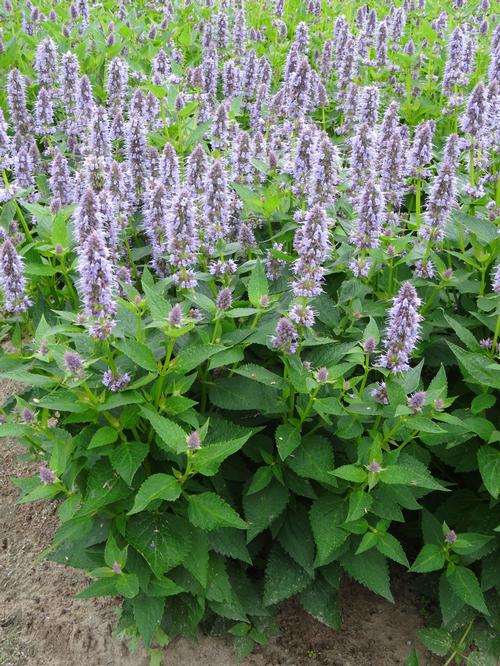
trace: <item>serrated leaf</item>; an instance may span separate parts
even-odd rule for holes
[[[129,542],[145,559],[156,576],[160,577],[168,570],[182,563],[191,550],[191,538],[189,533],[186,529],[185,519],[169,514],[139,513],[128,520],[126,531],[126,535]]]
[[[288,556],[278,544],[273,545],[266,567],[263,597],[263,602],[265,606],[277,604],[286,599],[302,591],[307,586],[311,579],[304,569]]]
[[[176,372],[180,374],[186,374],[199,366],[214,355],[226,349],[224,346],[212,344],[201,344],[197,345],[191,345],[184,347],[179,353],[175,359],[174,367]]]
[[[310,522],[317,550],[316,566],[327,564],[333,552],[343,545],[349,536],[347,532],[339,527],[345,517],[345,513],[344,504],[340,498],[327,495],[316,500],[313,504],[310,511]]]
[[[259,428],[247,428],[245,432],[239,437],[228,439],[222,442],[211,443],[203,446],[197,451],[193,457],[192,464],[193,470],[198,472],[206,476],[212,476],[217,473],[221,463],[227,458],[242,448],[252,435],[259,431]]]
[[[477,455],[480,473],[484,484],[489,493],[493,496],[494,499],[498,499],[500,492],[500,451],[488,445],[484,445],[479,448]]]
[[[245,517],[250,526],[247,533],[247,542],[252,541],[258,534],[271,525],[276,518],[283,512],[288,502],[289,495],[287,489],[280,484],[277,480],[274,479],[266,488],[259,492],[251,495],[243,497],[243,502]]]
[[[246,364],[232,370],[234,373],[248,378],[265,385],[281,389],[284,385],[283,378],[261,366],[254,364]]]
[[[185,567],[205,589],[207,585],[209,556],[209,546],[208,537],[205,531],[198,529],[192,529],[192,536],[191,551],[189,556],[184,563]],[[239,533],[237,529],[235,531]]]
[[[466,603],[485,615],[489,615],[489,611],[487,607],[478,581],[473,571],[466,567],[462,566],[450,565],[446,573],[448,582],[456,595]]]
[[[352,465],[344,465],[337,468],[330,473],[339,478],[357,483],[361,483],[365,481],[367,477],[367,472],[363,468]]]
[[[299,594],[300,603],[307,612],[318,621],[338,631],[341,627],[341,616],[338,599],[338,592],[332,588],[318,577],[309,587]]]
[[[117,440],[118,436],[118,432],[113,428],[109,426],[103,426],[93,435],[89,443],[88,448],[89,449],[97,448],[103,446],[113,443]]]
[[[148,647],[155,632],[159,626],[163,615],[164,607],[165,602],[163,598],[140,595],[132,600],[133,611],[135,620],[141,637],[146,647]]]
[[[301,434],[295,427],[289,424],[283,424],[278,426],[275,436],[276,444],[280,458],[284,460],[299,447],[301,440]]]
[[[330,442],[321,436],[313,435],[303,438],[300,446],[294,451],[294,455],[288,458],[288,464],[293,471],[300,476],[313,479],[331,485],[334,480],[328,472],[332,470],[334,465],[334,461],[333,448]]]
[[[92,582],[86,589],[76,595],[75,598],[80,599],[87,599],[101,596],[116,595],[116,577],[105,577]]]
[[[183,588],[178,585],[166,577],[163,577],[159,579],[152,579],[149,583],[147,590],[148,596],[155,597],[163,597],[174,596],[183,592]]]
[[[134,505],[127,515],[132,515],[141,511],[148,507],[150,503],[159,500],[174,501],[180,496],[182,489],[178,480],[170,475],[159,473],[151,476],[144,481],[136,495],[134,501]]]
[[[435,544],[425,544],[423,547],[409,570],[416,573],[425,573],[442,569],[445,563],[445,557],[442,546],[439,546]]]
[[[116,577],[116,591],[123,596],[130,599],[136,596],[139,592],[139,580],[136,574],[130,573],[123,573]]]
[[[390,584],[389,573],[386,558],[376,550],[372,549],[358,555],[350,554],[342,558],[341,564],[348,574],[370,590],[392,602],[394,601],[390,588]]]
[[[239,529],[245,529],[248,525],[229,504],[218,495],[211,492],[206,492],[198,495],[191,495],[188,499],[188,514],[190,522],[195,526],[208,531],[220,527],[231,527]]]
[[[110,455],[110,461],[114,469],[124,480],[130,486],[137,470],[147,455],[149,450],[149,445],[145,442],[124,442],[114,449]]]
[[[307,511],[302,505],[297,504],[292,512],[288,511],[277,538],[280,544],[290,557],[302,567],[306,570],[309,575],[313,576],[315,550],[312,532],[309,523]]]
[[[484,355],[477,353],[468,352],[447,341],[448,345],[455,356],[460,366],[466,372],[464,377],[467,381],[471,381],[482,386],[489,386],[493,388],[500,389],[500,366],[495,366],[486,364]]]
[[[387,484],[393,484],[424,488],[443,491],[446,490],[444,487],[431,477],[430,473],[424,473],[417,469],[399,465],[395,465],[385,468],[380,474],[380,479]]]
[[[496,397],[491,394],[482,394],[475,397],[472,401],[470,407],[472,414],[476,415],[480,413],[484,410],[491,408],[496,402]]]
[[[176,423],[154,412],[148,408],[141,407],[141,414],[149,421],[159,438],[159,446],[167,450],[177,453],[185,452],[187,447],[186,440],[186,432]]]
[[[137,340],[127,339],[128,340],[116,341],[115,346],[124,354],[138,366],[147,370],[150,372],[156,372],[158,368],[153,354],[150,348]]]
[[[262,296],[268,296],[269,292],[267,278],[264,269],[260,260],[257,260],[249,279],[247,287],[249,300],[253,306],[258,307],[260,306]]]
[[[349,502],[348,513],[345,522],[354,521],[366,515],[370,509],[373,499],[371,495],[362,490],[358,490],[351,493],[349,497]]]
[[[453,638],[451,634],[444,629],[432,628],[417,629],[417,634],[420,640],[428,650],[440,656],[446,656],[450,650],[453,644]]]
[[[379,536],[376,547],[382,554],[404,566],[409,567],[409,563],[405,553],[399,541],[389,533],[385,532],[386,533],[380,533]]]
[[[459,612],[461,611],[464,606],[464,602],[454,592],[449,583],[445,572],[443,572],[440,577],[439,584],[439,603],[444,627],[451,626]]]

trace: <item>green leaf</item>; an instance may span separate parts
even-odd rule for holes
[[[318,577],[309,587],[299,594],[300,603],[307,612],[318,621],[338,631],[341,627],[341,615],[338,600],[338,592]]]
[[[245,364],[233,370],[233,373],[246,377],[260,383],[273,387],[281,389],[284,385],[283,378],[261,366],[254,364]]]
[[[297,449],[301,442],[301,434],[295,427],[289,424],[283,424],[278,426],[275,436],[276,444],[280,458],[284,460]]]
[[[500,366],[495,366],[485,363],[485,356],[482,354],[468,352],[449,342],[448,345],[456,357],[459,365],[465,372],[464,378],[468,381],[478,384],[482,387],[489,386],[493,388],[500,389]]]
[[[363,468],[352,465],[344,465],[337,468],[331,472],[335,476],[345,480],[350,481],[357,483],[361,483],[365,481],[367,477],[367,472]]]
[[[477,396],[472,400],[470,409],[471,409],[472,414],[476,415],[480,413],[484,410],[491,408],[496,402],[496,397],[491,394],[482,394]]]
[[[253,476],[249,487],[245,494],[249,495],[258,492],[265,488],[269,484],[273,478],[272,468],[268,466],[263,466],[258,468]]]
[[[184,346],[174,360],[174,367],[176,372],[180,374],[186,374],[199,366],[205,361],[214,355],[226,349],[224,346],[212,344],[201,344],[197,345]]]
[[[414,487],[419,487],[434,490],[446,490],[443,486],[433,479],[430,473],[421,471],[415,468],[398,465],[394,465],[388,467],[380,473],[380,479],[387,484],[393,484]]]
[[[420,640],[428,650],[440,656],[446,656],[452,647],[453,645],[453,638],[451,634],[444,629],[432,628],[426,628],[424,629],[417,630],[417,634]]]
[[[465,344],[468,349],[472,351],[477,351],[479,348],[479,344],[474,334],[470,332],[467,328],[451,317],[448,314],[444,313],[444,317],[448,323],[455,332],[460,341]]]
[[[206,492],[198,495],[191,495],[188,499],[189,503],[188,508],[188,514],[190,522],[195,526],[205,530],[211,530],[220,527],[232,527],[240,529],[244,529],[249,526],[228,503],[215,493],[210,492]]]
[[[151,640],[160,624],[163,615],[165,602],[163,598],[153,597],[145,595],[140,595],[132,600],[134,617],[141,637],[146,647],[150,646]]]
[[[138,366],[147,370],[150,372],[157,372],[158,367],[151,349],[144,344],[136,340],[128,339],[126,340],[116,341],[115,346],[124,354]]]
[[[317,550],[316,566],[320,566],[328,563],[332,555],[338,548],[342,546],[349,536],[348,532],[340,528],[345,516],[344,502],[338,497],[325,495],[314,502],[310,511],[310,522]]]
[[[425,573],[442,569],[445,563],[445,555],[443,551],[443,547],[433,544],[425,544],[412,565],[409,571],[416,573]]]
[[[327,484],[332,485],[333,480],[331,476],[328,472],[333,469],[334,463],[333,447],[329,441],[322,437],[317,435],[303,437],[301,444],[295,451],[293,457],[289,458],[288,464],[293,471],[300,476],[313,479]]]
[[[495,537],[476,533],[460,533],[456,541],[452,544],[451,549],[458,554],[471,556],[476,554]]]
[[[273,545],[266,567],[263,597],[263,602],[265,606],[277,604],[305,589],[311,579],[301,566],[300,566],[289,557],[277,543]]]
[[[447,570],[447,579],[452,589],[458,597],[481,613],[489,616],[489,611],[487,607],[478,581],[473,571],[463,566],[458,566],[450,564]]]
[[[390,583],[388,567],[386,558],[376,550],[372,549],[357,555],[348,554],[342,558],[341,565],[349,575],[370,590],[382,596],[393,603],[394,600],[390,588]]]
[[[445,572],[443,572],[440,577],[439,582],[439,603],[444,627],[453,627],[457,616],[464,607],[464,602],[455,593],[452,589],[449,583]]]
[[[205,589],[207,585],[209,557],[209,546],[208,537],[205,531],[198,529],[192,529],[192,536],[191,551],[189,556],[184,563],[184,566]],[[239,533],[238,529],[234,531]]]
[[[248,496],[244,494],[243,503],[246,521],[250,524],[247,534],[247,542],[252,541],[258,534],[271,525],[276,518],[283,512],[288,502],[289,495],[287,489],[280,484],[277,480],[273,479],[269,485],[261,491]]]
[[[145,442],[122,442],[119,446],[114,449],[110,455],[110,461],[114,469],[123,479],[130,486],[137,470],[147,455],[149,450],[149,445]]]
[[[484,445],[479,448],[477,455],[480,473],[484,484],[489,493],[494,499],[498,499],[500,492],[500,451],[488,445]]]
[[[117,440],[118,436],[118,432],[113,428],[109,426],[103,426],[93,435],[89,443],[88,448],[89,449],[97,448],[103,446],[113,443]]]
[[[250,438],[254,434],[260,430],[257,428],[247,428],[242,435],[233,439],[229,439],[222,442],[218,442],[205,445],[200,449],[195,452],[192,461],[192,469],[206,476],[212,476],[217,473],[221,463],[227,458],[242,448],[242,447]]]
[[[149,583],[147,590],[148,590],[148,596],[155,597],[163,597],[174,596],[183,592],[183,588],[178,585],[169,579],[164,577],[158,579],[152,579]]]
[[[253,306],[258,307],[260,306],[262,296],[268,296],[269,292],[267,278],[264,269],[260,260],[257,260],[249,279],[247,287],[248,295],[250,301]]]
[[[187,433],[176,423],[154,412],[148,408],[141,407],[141,413],[151,424],[159,438],[159,446],[163,449],[171,451],[175,453],[184,453],[187,449],[186,439]]]
[[[116,579],[116,591],[123,596],[127,598],[132,598],[136,596],[139,592],[139,580],[136,574],[122,573]]]
[[[309,524],[307,511],[303,505],[297,504],[292,511],[288,511],[277,538],[280,544],[290,557],[302,567],[306,570],[309,575],[313,576],[315,551],[313,535]]]
[[[174,501],[180,496],[182,489],[177,479],[170,475],[159,473],[151,476],[144,481],[136,495],[134,501],[134,505],[127,515],[132,515],[144,510],[152,501],[159,500]]]
[[[355,521],[359,518],[364,517],[368,512],[371,506],[373,499],[371,495],[362,490],[358,490],[351,493],[349,497],[349,504],[348,513],[345,522]]]
[[[76,599],[87,599],[101,596],[116,595],[117,592],[116,587],[116,577],[105,577],[92,582],[86,589],[76,595]]]
[[[420,666],[418,656],[416,651],[414,647],[411,653],[407,659],[406,660],[404,666]]]
[[[409,563],[405,553],[399,541],[388,532],[384,532],[379,534],[379,535],[376,547],[382,554],[404,566],[409,567]]]
[[[185,519],[169,514],[140,513],[130,518],[127,524],[126,535],[129,542],[145,559],[156,576],[160,577],[168,570],[182,563],[191,550],[191,538],[189,533],[186,529]]]
[[[355,553],[356,555],[364,552],[376,546],[379,537],[379,533],[370,532],[366,532],[363,537]]]

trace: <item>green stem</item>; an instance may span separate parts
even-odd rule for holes
[[[499,337],[500,333],[500,313],[497,317],[496,327],[495,329],[493,341],[492,345],[491,350],[492,355],[496,354],[495,353],[497,341]]]
[[[418,230],[420,228],[421,220],[421,179],[417,177],[416,188],[416,204],[415,202],[416,210],[416,226]]]
[[[453,660],[457,655],[460,649],[464,643],[474,623],[474,619],[469,622],[457,646],[453,652],[444,664],[443,666],[449,666]]]

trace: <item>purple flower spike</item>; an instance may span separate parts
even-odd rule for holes
[[[408,399],[408,406],[411,410],[413,414],[421,412],[425,402],[426,394],[424,391],[420,391],[411,395]]]
[[[117,392],[122,390],[126,388],[130,382],[131,379],[128,373],[119,373],[115,375],[111,369],[107,369],[103,374],[102,380],[102,384],[112,392]]]
[[[298,334],[297,330],[291,321],[284,317],[278,320],[275,334],[271,339],[272,346],[288,354],[293,354],[297,351],[298,345]]]
[[[317,204],[307,213],[303,225],[295,232],[294,247],[299,256],[293,267],[294,274],[296,278],[292,285],[294,296],[311,297],[319,295],[322,291],[323,270],[322,265],[328,254],[330,247],[328,237],[328,219],[323,208]]]
[[[32,303],[26,293],[26,281],[23,274],[23,264],[22,259],[11,241],[8,237],[3,243],[0,249],[0,286],[2,287],[4,299],[4,309],[9,313],[17,314],[26,311]]]
[[[422,302],[411,282],[405,282],[401,287],[398,294],[393,300],[393,304],[389,312],[388,325],[384,346],[387,352],[379,361],[380,366],[391,370],[394,374],[408,371],[410,367],[408,362],[419,338],[421,315],[417,312]]]
[[[193,288],[197,283],[193,270],[197,261],[200,245],[195,222],[195,210],[193,205],[191,192],[183,187],[174,198],[168,216],[168,236],[167,249],[169,257],[169,261],[175,269],[173,276],[174,283],[180,287]]]
[[[40,480],[46,485],[54,484],[57,479],[56,475],[51,469],[44,465],[39,468],[39,474]]]
[[[378,246],[381,233],[381,229],[385,218],[385,202],[384,197],[378,185],[371,179],[369,179],[363,189],[356,207],[358,216],[356,223],[356,228],[352,235],[351,240],[358,249],[363,249],[374,248]]]

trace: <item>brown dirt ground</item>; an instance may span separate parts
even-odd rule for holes
[[[17,489],[12,486],[10,479],[32,473],[34,466],[19,459],[23,449],[13,440],[0,440],[0,666],[149,666],[143,650],[131,655],[125,644],[111,636],[115,618],[113,601],[100,599],[80,601],[73,598],[89,581],[84,573],[41,559],[40,554],[49,544],[57,526],[56,503],[43,502],[16,506]],[[403,665],[413,646],[419,651],[422,666],[435,666],[441,662],[419,648],[415,637],[417,629],[423,626],[419,601],[403,580],[395,580],[393,585],[396,604],[391,604],[354,583],[346,583],[342,589],[344,625],[341,631],[335,632],[311,618],[294,602],[286,604],[280,614],[281,634],[266,647],[258,649],[243,662],[244,666],[396,666]],[[230,643],[225,638],[201,636],[197,643],[179,639],[166,649],[162,666],[237,666]],[[2,382],[0,386],[0,405],[13,390],[13,383]]]

